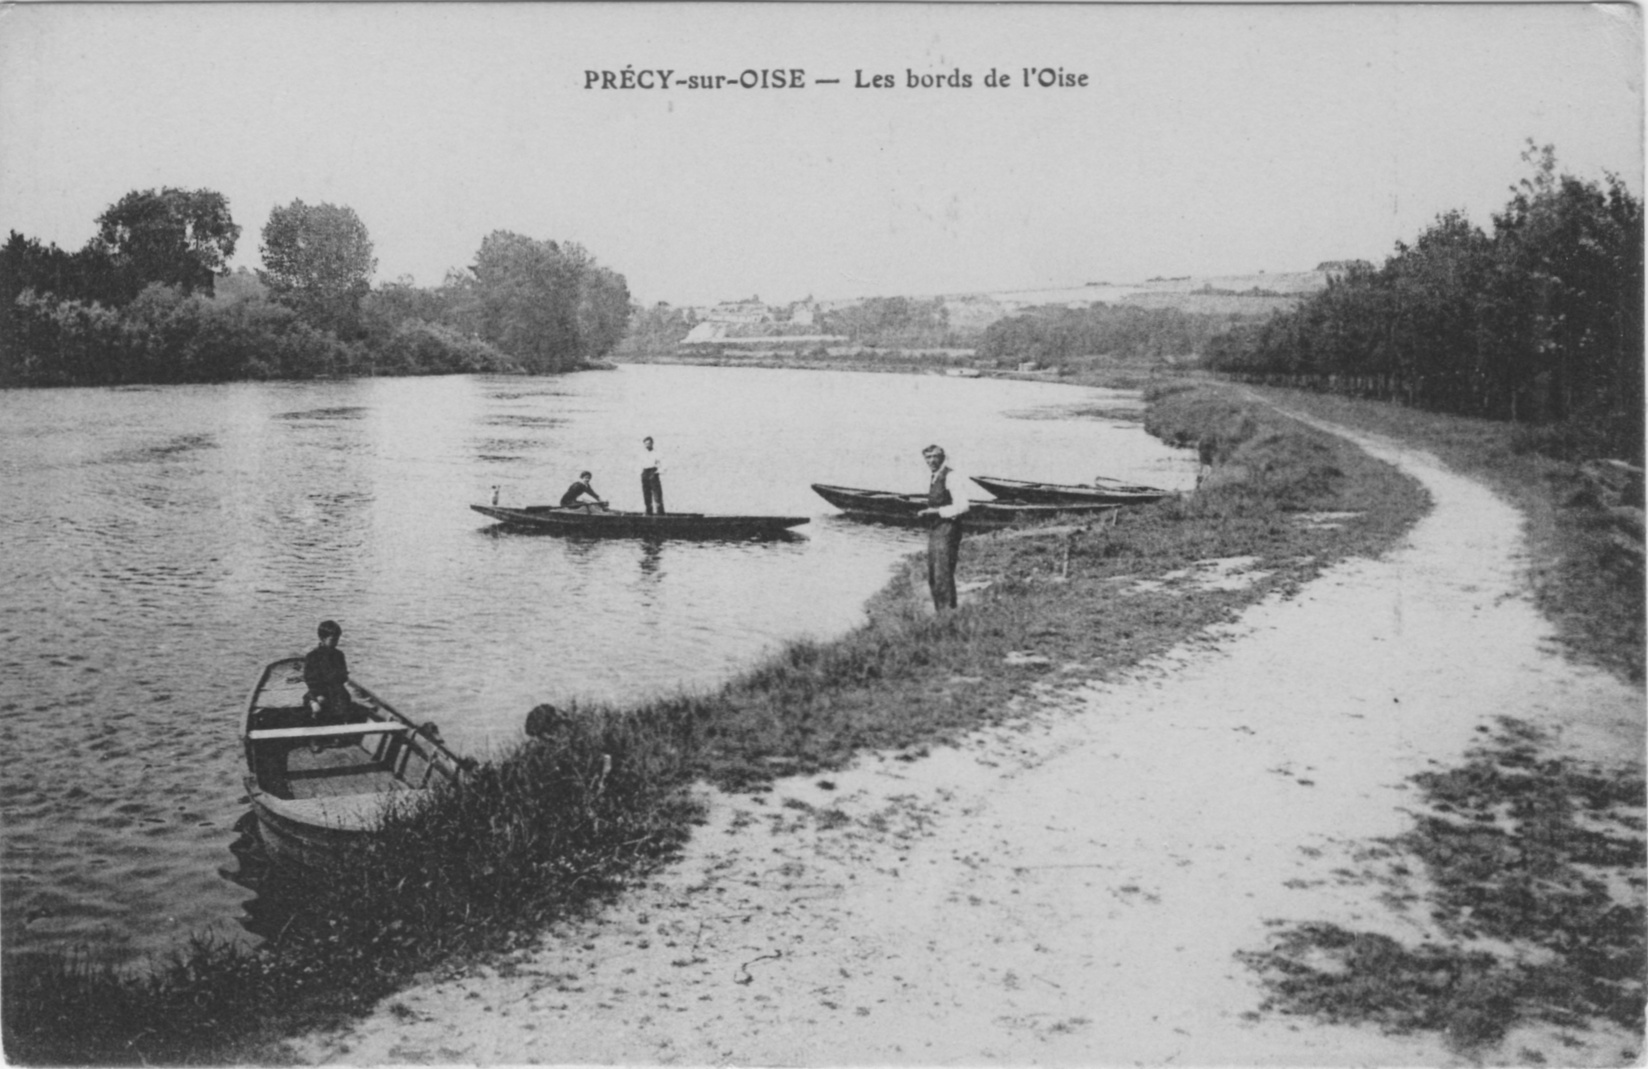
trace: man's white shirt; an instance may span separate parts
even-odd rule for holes
[[[939,508],[937,512],[938,517],[944,519],[954,518],[968,512],[972,503],[969,494],[972,483],[967,476],[946,463],[945,486],[951,498],[951,504]]]

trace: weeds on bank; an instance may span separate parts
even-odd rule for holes
[[[1398,906],[1421,900],[1405,878],[1413,861],[1429,875],[1424,896],[1438,938],[1413,947],[1381,934],[1318,923],[1291,925],[1277,933],[1270,949],[1237,955],[1262,974],[1269,993],[1264,1009],[1346,1023],[1373,1023],[1396,1032],[1441,1031],[1455,1048],[1468,1052],[1496,1044],[1518,1023],[1535,1020],[1581,1030],[1593,1019],[1610,1020],[1633,1035],[1642,1034],[1648,958],[1645,899],[1644,783],[1639,770],[1597,768],[1544,753],[1545,738],[1527,724],[1505,718],[1490,741],[1471,752],[1462,767],[1414,776],[1427,807],[1409,832],[1385,844],[1394,854],[1386,881],[1405,890],[1390,897]]]
[[[988,583],[978,601],[936,618],[925,606],[926,592],[907,568],[873,602],[870,623],[832,642],[797,641],[713,693],[671,695],[627,709],[594,705],[568,710],[551,732],[490,763],[419,810],[393,816],[380,839],[335,873],[298,878],[277,869],[265,874],[256,905],[267,943],[253,951],[198,942],[150,975],[135,977],[79,960],[9,969],[3,987],[6,1054],[20,1064],[214,1063],[280,1060],[280,1037],[349,1018],[421,974],[533,942],[547,923],[597,904],[672,856],[699,816],[684,788],[700,778],[734,790],[759,790],[776,776],[841,767],[862,749],[920,748],[1014,715],[1013,699],[1139,662],[1274,591],[1285,591],[1345,554],[1379,552],[1419,515],[1426,501],[1415,484],[1338,440],[1241,404],[1226,392],[1165,390],[1154,398],[1148,427],[1171,442],[1216,438],[1219,461],[1204,489],[1184,499],[1127,511],[1115,525],[1068,533],[970,538],[963,547],[961,579]],[[1240,590],[1201,590],[1168,582],[1140,590],[1135,581],[1162,578],[1200,559],[1251,556],[1260,578]],[[1347,514],[1336,528],[1299,522],[1311,510]]]

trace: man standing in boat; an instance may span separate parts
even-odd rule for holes
[[[315,700],[316,723],[345,723],[350,721],[352,705],[347,686],[349,676],[345,654],[337,647],[341,634],[341,626],[332,620],[324,620],[318,627],[319,644],[304,657],[304,681],[308,690],[305,698]]]
[[[608,503],[599,497],[591,486],[592,472],[586,471],[579,474],[578,480],[571,484],[561,498],[559,504],[564,508],[579,505],[583,497],[587,496],[594,505],[605,508]]]
[[[955,572],[962,535],[962,517],[970,508],[966,477],[947,464],[945,451],[937,445],[930,445],[922,451],[931,473],[928,494],[928,506],[916,514],[931,519],[928,544],[928,581],[935,608],[940,611],[957,608]]]
[[[642,449],[639,456],[641,468],[641,482],[646,515],[653,515],[655,501],[657,515],[665,515],[664,500],[661,485],[661,454],[654,449],[654,439],[650,436],[643,438]]]

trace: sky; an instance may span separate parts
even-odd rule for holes
[[[1031,289],[1176,276],[1306,270],[1327,259],[1383,259],[1442,212],[1459,208],[1485,228],[1530,167],[1520,158],[1528,139],[1555,146],[1560,169],[1591,180],[1615,172],[1640,197],[1643,186],[1643,34],[1640,11],[1626,5],[534,4],[28,3],[0,7],[0,228],[76,250],[94,233],[96,217],[130,190],[173,186],[222,192],[243,231],[230,266],[254,267],[270,210],[298,199],[352,207],[373,236],[380,280],[433,285],[469,263],[492,230],[577,243],[627,279],[633,300],[691,305],[758,296],[767,302]],[[689,89],[688,77],[801,70],[800,87]],[[601,73],[626,70],[672,71],[670,87],[601,89]],[[1024,69],[1047,70],[1079,84],[1024,87]],[[970,77],[971,86],[908,84],[932,75]],[[991,70],[1008,73],[1009,87],[984,86]]]

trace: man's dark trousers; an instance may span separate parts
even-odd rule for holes
[[[959,518],[935,520],[929,532],[928,553],[928,581],[935,609],[957,608],[957,596],[955,584],[955,574],[962,535],[962,524]]]
[[[648,515],[654,514],[654,502],[656,502],[656,512],[661,515],[665,513],[664,502],[659,472],[654,468],[643,469],[641,476],[641,481],[645,510]]]

